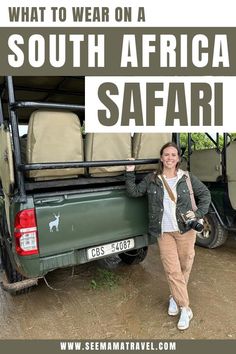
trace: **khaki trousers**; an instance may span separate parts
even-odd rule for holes
[[[189,298],[187,288],[189,278],[193,263],[195,253],[194,246],[196,239],[196,231],[191,230],[181,235],[179,232],[173,232],[163,233],[161,237],[158,240],[161,258],[168,282],[171,294],[175,300],[178,305],[182,307],[189,307]]]

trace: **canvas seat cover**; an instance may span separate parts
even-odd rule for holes
[[[26,157],[28,163],[76,162],[80,161],[84,161],[83,144],[80,121],[77,115],[71,112],[38,110],[32,113],[30,118],[28,132]],[[74,177],[84,173],[84,168],[78,168],[74,169],[70,168],[64,169],[56,169],[46,170],[30,171],[29,176],[38,180],[64,178]]]
[[[210,149],[198,150],[194,150],[191,155],[191,162],[190,166],[191,168],[191,172],[201,180],[207,182],[215,182],[222,175],[221,154],[217,149],[213,148],[208,148]]]
[[[172,141],[172,134],[170,133],[135,133],[133,137],[133,157],[136,159],[156,159],[160,157],[160,150],[163,145],[168,142]],[[154,170],[157,168],[157,164],[150,164],[146,165],[137,165],[136,168],[137,171],[147,171]]]
[[[86,161],[119,160],[125,160],[131,157],[131,135],[128,133],[87,133],[85,140],[85,157]],[[89,173],[93,176],[101,177],[106,176],[111,176],[118,175],[122,174],[125,170],[125,166],[106,166],[102,167],[95,167],[89,168]]]

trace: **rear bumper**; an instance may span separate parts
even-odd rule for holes
[[[77,265],[87,263],[93,261],[88,259],[87,254],[87,248],[77,250],[73,250],[60,254],[53,255],[45,257],[39,257],[39,259],[35,260],[35,264],[33,264],[34,260],[32,259],[27,259],[25,256],[22,264],[22,272],[24,276],[28,278],[37,277],[41,277],[45,275],[50,271],[55,270],[59,268],[63,268]],[[155,243],[157,239],[149,235],[145,234],[146,235],[141,235],[133,237],[135,242],[135,249],[141,248]],[[95,258],[98,259],[105,258],[108,256],[102,257]],[[19,268],[18,272],[21,272],[21,269]],[[117,252],[117,254],[121,252]]]

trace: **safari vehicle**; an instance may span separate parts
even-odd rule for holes
[[[235,158],[236,154],[236,141],[231,135],[226,133],[222,135],[217,133],[214,137],[209,134],[201,134],[205,140],[204,146],[209,146],[197,150],[197,139],[200,139],[199,134],[188,134],[187,145],[187,153],[188,169],[202,181],[207,185],[211,193],[212,200],[209,212],[204,218],[204,228],[202,232],[197,234],[197,239],[196,243],[201,246],[209,248],[215,248],[225,243],[229,234],[236,233],[236,162]]]
[[[12,77],[8,76],[1,80],[0,128],[0,177],[1,181],[0,232],[0,248],[3,271],[2,284],[3,288],[14,294],[27,291],[49,272],[59,268],[73,266],[116,254],[127,264],[139,263],[146,257],[148,246],[157,241],[147,233],[147,198],[130,198],[126,195],[124,175],[125,165],[131,163],[128,158],[135,156],[140,178],[147,170],[155,168],[156,154],[162,144],[171,139],[171,134],[136,134],[132,137],[128,134],[83,134],[84,106],[84,77]],[[143,153],[148,142],[149,157],[143,158]],[[27,129],[27,136],[22,136],[22,127]],[[150,138],[152,142],[153,151],[150,150]]]

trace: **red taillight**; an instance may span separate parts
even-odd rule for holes
[[[38,246],[37,227],[36,222],[35,209],[26,209],[17,213],[15,218],[14,231],[15,240],[16,248],[16,252],[21,256],[37,254],[39,253]]]

